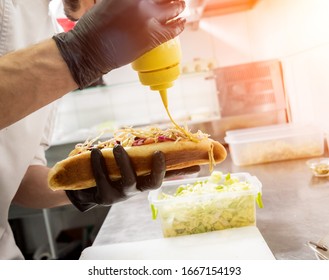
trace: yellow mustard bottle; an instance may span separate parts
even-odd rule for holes
[[[181,49],[178,37],[177,37],[162,44],[143,55],[133,62],[132,63],[132,68],[138,72],[139,79],[142,84],[150,87],[150,90],[159,91],[162,101],[170,120],[175,127],[193,141],[197,141],[191,133],[182,127],[179,126],[173,119],[169,111],[168,106],[167,89],[173,86],[175,80],[179,77],[180,73]]]
[[[143,55],[133,62],[132,63],[132,68],[138,72],[139,79],[142,84],[150,87],[150,89],[155,91],[159,91],[164,105],[166,109],[168,108],[167,89],[173,86],[175,80],[179,77],[180,73],[181,47],[180,46],[179,40],[177,37],[162,44],[148,52]]]

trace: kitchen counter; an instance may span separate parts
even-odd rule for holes
[[[246,172],[256,176],[262,183],[264,209],[257,208],[257,226],[276,259],[291,260],[309,260],[316,259],[315,254],[305,245],[308,240],[317,241],[329,233],[329,178],[315,178],[304,162],[308,159],[303,159],[240,167],[234,165],[228,153],[227,159],[222,163],[216,166],[216,170],[233,173]],[[159,221],[152,220],[151,213],[147,197],[148,193],[144,192],[126,201],[114,205],[109,212],[92,246],[117,243],[138,241],[151,239],[162,238],[162,233]],[[198,176],[200,177],[209,175],[208,167],[203,166]]]

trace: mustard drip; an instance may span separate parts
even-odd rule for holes
[[[192,141],[194,142],[198,142],[198,139],[194,137],[191,133],[182,127],[181,127],[175,122],[170,113],[169,110],[168,106],[167,91],[165,88],[164,90],[160,90],[159,92],[161,96],[162,101],[168,116],[174,126],[184,134]]]

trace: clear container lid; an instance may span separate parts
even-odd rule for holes
[[[281,139],[299,136],[303,136],[315,134],[324,134],[323,130],[316,126],[311,124],[296,124],[290,123],[288,124],[284,124],[267,126],[227,131],[224,139],[226,143],[230,144],[234,144],[255,141],[260,141],[276,139]]]
[[[236,178],[240,182],[245,182],[249,184],[251,188],[244,190],[236,191],[236,190],[220,192],[213,192],[198,194],[200,193],[193,194],[186,196],[177,196],[170,198],[162,199],[158,197],[162,193],[173,195],[176,191],[179,186],[184,185],[196,183],[196,182],[208,180],[211,177],[202,177],[171,181],[165,182],[159,189],[155,190],[149,192],[148,198],[150,203],[158,206],[168,204],[174,202],[174,203],[191,201],[196,200],[206,200],[213,197],[221,197],[225,198],[230,197],[236,197],[244,195],[257,195],[260,191],[261,193],[262,185],[256,176],[252,176],[248,173],[230,173],[231,178]],[[224,178],[227,174],[223,174]]]

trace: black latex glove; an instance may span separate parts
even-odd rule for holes
[[[97,4],[82,17],[70,32],[57,34],[53,37],[61,54],[67,65],[75,81],[81,90],[86,87],[102,75],[114,69],[130,63],[148,51],[180,34],[184,30],[185,19],[175,18],[185,9],[185,2],[182,0],[105,0]]]
[[[165,158],[163,152],[155,152],[153,156],[152,165],[152,169],[150,175],[144,176],[137,176],[126,151],[121,145],[116,145],[113,149],[114,156],[121,173],[121,179],[116,181],[110,180],[101,151],[98,149],[93,149],[91,152],[91,164],[93,169],[93,173],[96,181],[96,187],[80,190],[65,191],[73,205],[82,212],[86,211],[98,205],[105,206],[110,206],[115,203],[125,200],[138,193],[145,190],[155,189],[160,187],[165,176],[167,177],[171,176],[195,173],[200,170],[200,166],[195,166],[179,170],[173,170],[166,173]]]

